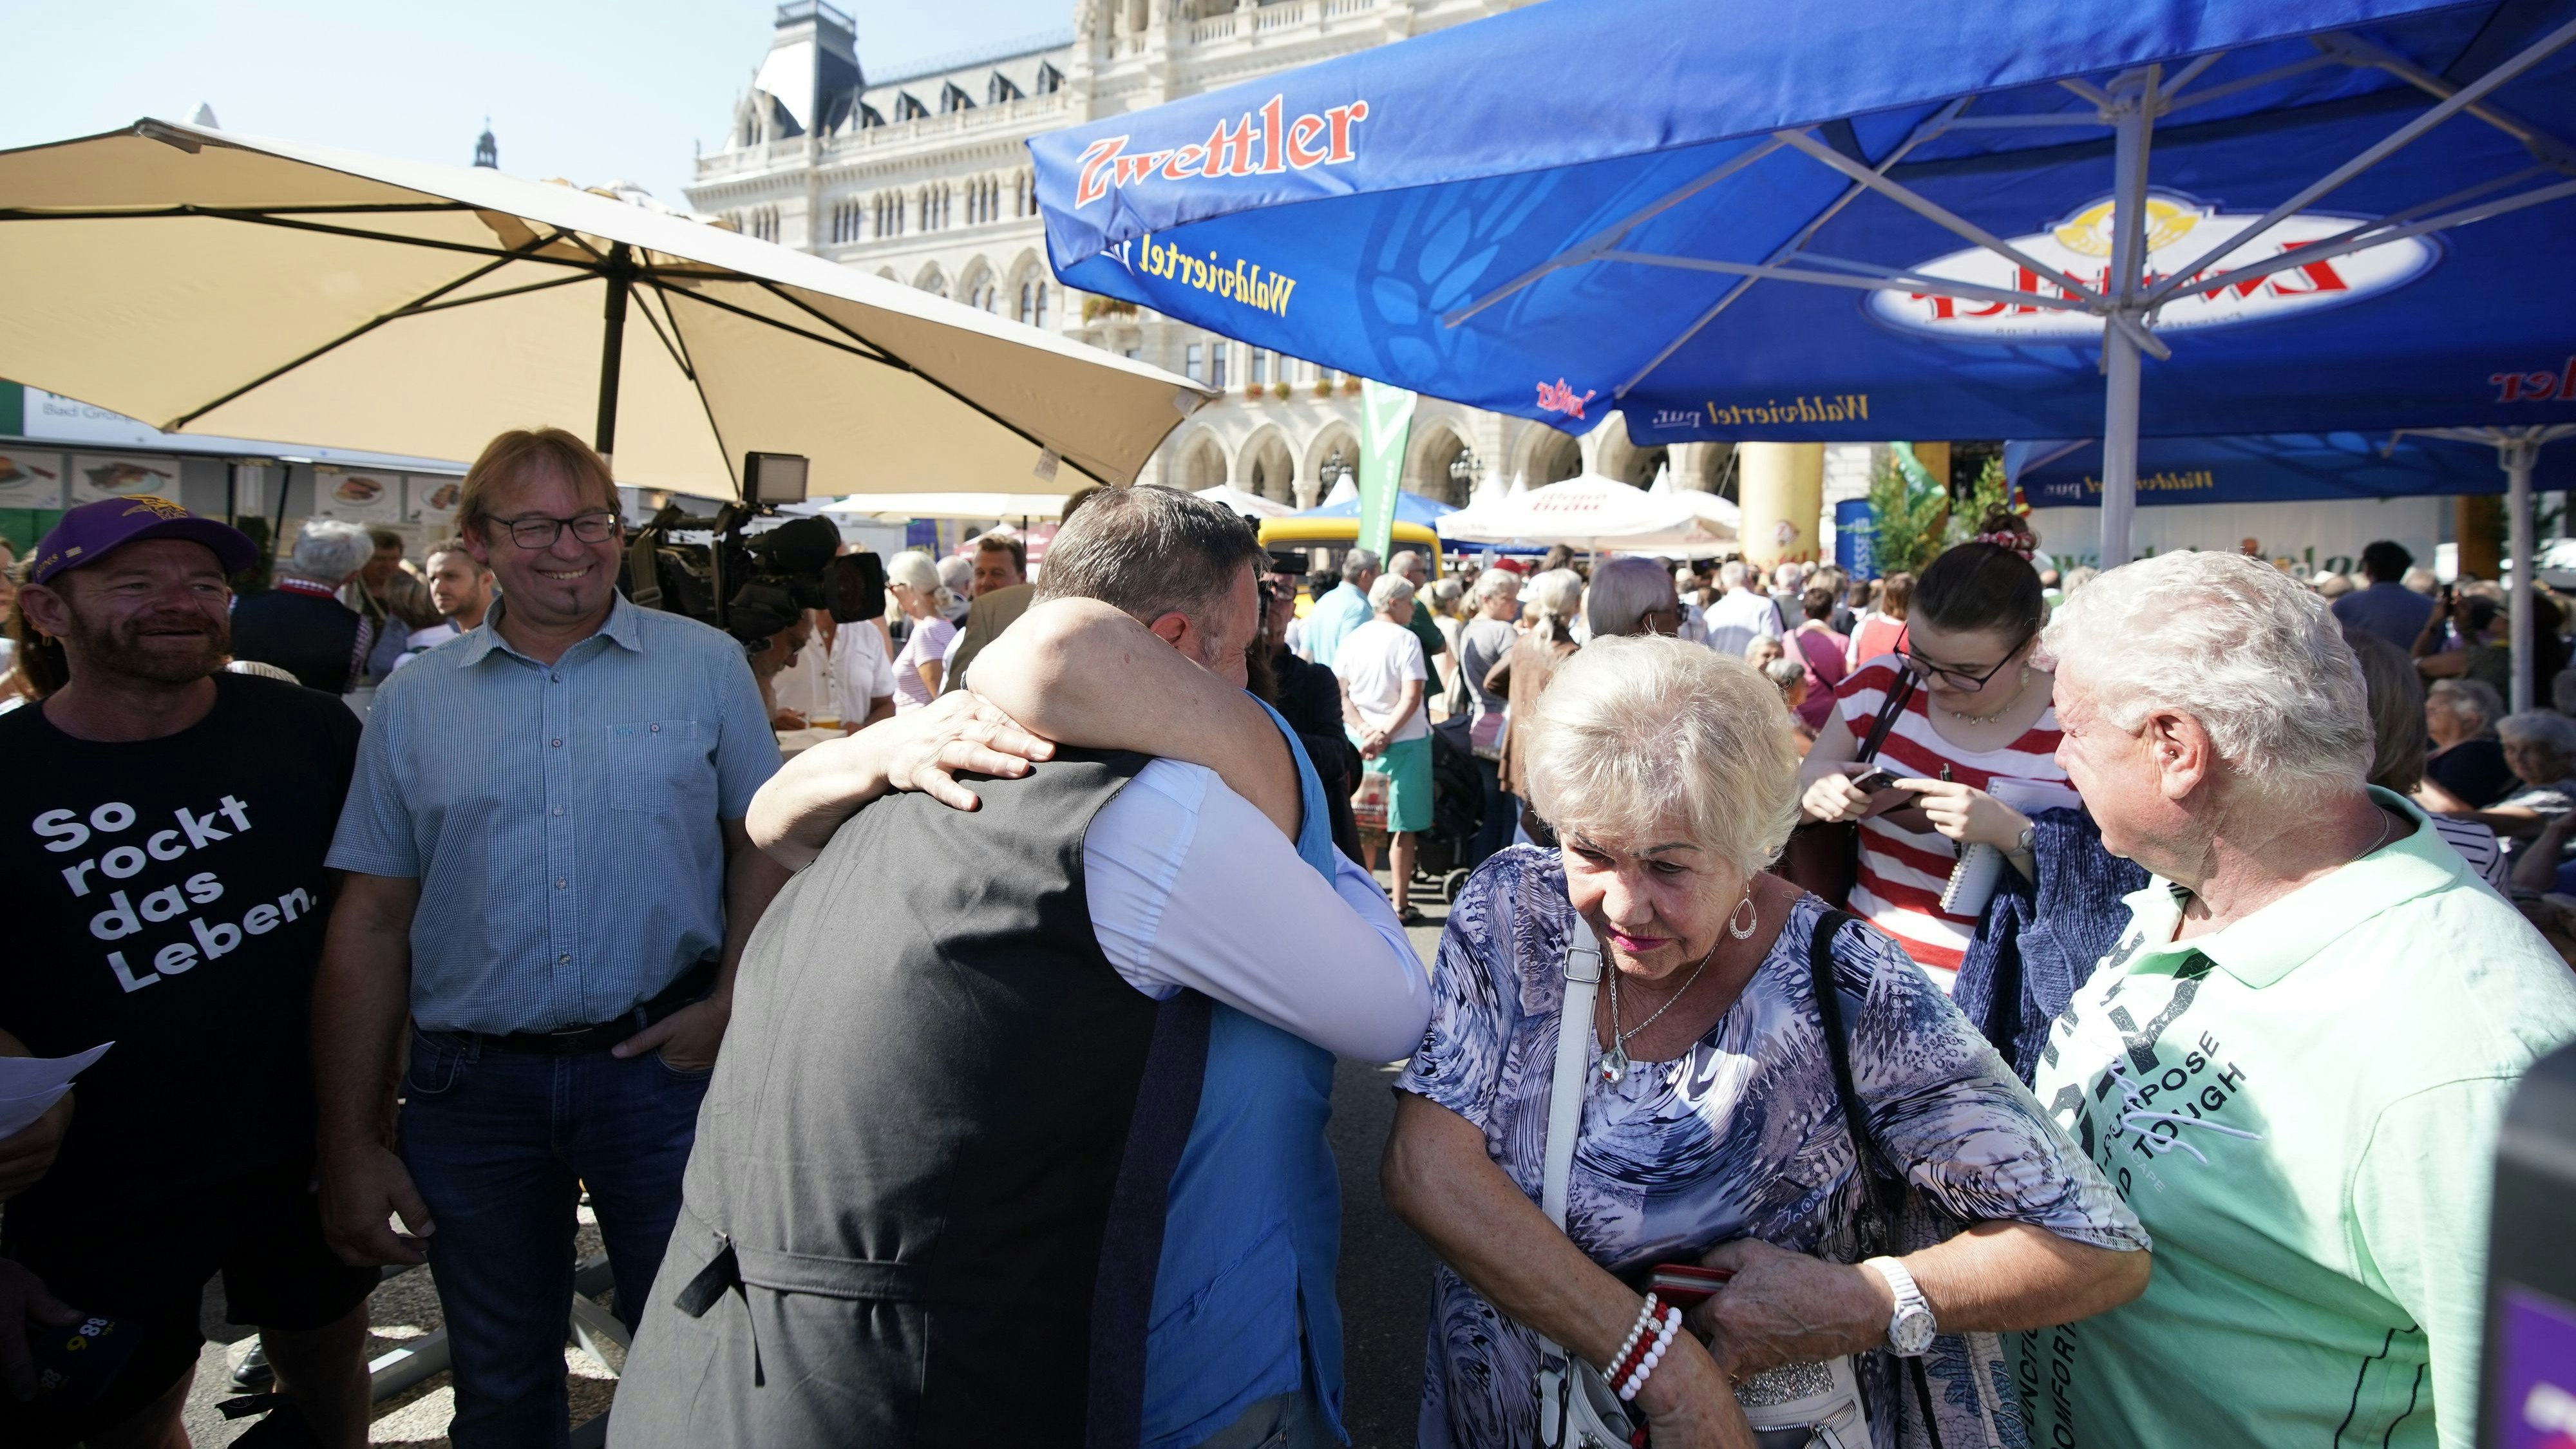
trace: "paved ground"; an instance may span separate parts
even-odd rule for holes
[[[1345,1061],[1336,1070],[1331,1138],[1343,1186],[1343,1240],[1338,1286],[1345,1324],[1346,1422],[1355,1449],[1400,1449],[1413,1444],[1433,1260],[1421,1241],[1386,1209],[1377,1189],[1377,1163],[1394,1107],[1390,1090],[1396,1066]],[[214,1405],[233,1394],[225,1380],[247,1347],[248,1330],[223,1322],[220,1284],[208,1284],[204,1328],[209,1336],[186,1414],[189,1433],[199,1449],[229,1444],[249,1426],[223,1420]],[[387,1281],[371,1298],[371,1358],[437,1329],[443,1321],[427,1269],[416,1269]],[[374,1444],[446,1449],[445,1429],[454,1406],[444,1372],[379,1407],[370,1438]],[[612,1369],[578,1348],[566,1347],[573,1424],[578,1425],[607,1408],[615,1389]],[[1444,911],[1435,900],[1421,902],[1434,923],[1409,932],[1426,964],[1435,952]],[[579,1252],[597,1252],[597,1234],[584,1208]]]

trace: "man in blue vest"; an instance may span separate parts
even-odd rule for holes
[[[802,1019],[828,1011],[888,953],[908,963],[863,1010],[873,1062],[909,1054],[916,1068],[868,1087],[871,1114],[890,1091],[938,1098],[922,1136],[953,1132],[955,1145],[895,1143],[814,1104],[852,1095],[811,1079],[843,1068],[802,1040],[816,1028],[781,1011],[769,1088],[729,1094],[722,1067],[691,1178],[690,1213],[724,1218],[674,1236],[672,1288],[658,1295],[621,1392],[618,1445],[821,1442],[863,1430],[873,1442],[930,1441],[938,1431],[1169,1449],[1339,1442],[1338,1185],[1325,1133],[1334,1052],[1386,1061],[1415,1045],[1429,1005],[1421,966],[1371,880],[1332,849],[1321,786],[1283,722],[1241,691],[1258,615],[1252,535],[1222,510],[1170,489],[1106,491],[1054,540],[1036,606],[986,650],[964,692],[916,715],[807,752],[754,804],[750,830],[783,864],[814,864],[781,901],[775,964],[755,958],[746,975],[777,974]],[[985,1195],[1012,1191],[1030,1273],[1008,1315],[978,1315],[959,1238],[987,1233]],[[1041,1045],[994,1051],[985,1023],[1006,1011],[1034,1026],[1078,1011],[1098,1025],[1094,1047],[1029,1067]],[[973,1101],[924,1076],[985,1062],[1099,1108]],[[857,901],[844,884],[871,877],[872,851],[904,861],[902,887],[940,908],[923,951],[923,914]],[[1131,1114],[1116,1182],[1057,1143]],[[1056,1323],[1040,1361],[976,1401],[967,1390],[991,1364],[1012,1365],[1032,1318]],[[1165,1090],[1174,1009],[1196,1007],[1185,1089]],[[896,800],[839,829],[890,788],[916,790],[983,816],[927,815]],[[831,1293],[888,1300],[856,1322],[802,1306]],[[904,1196],[934,1182],[950,1206],[936,1226],[905,1216]],[[1126,987],[1085,997],[1091,937]],[[1150,1034],[1111,998],[1127,987],[1164,1007]],[[859,1223],[854,1243],[816,1243],[803,1236],[819,1217]],[[1153,1111],[1175,1099],[1188,1103],[1157,1157]],[[1062,846],[1031,848],[1050,829],[1076,844],[1083,871],[1066,873]],[[1023,925],[1005,911],[1032,875],[1042,882]],[[908,1302],[925,1302],[926,1367],[911,1335]],[[1007,1189],[953,1165],[999,1158]],[[1141,1236],[1121,1217],[1143,1195],[1156,1218]],[[991,775],[978,802],[948,771]],[[943,1359],[942,1322],[974,1344]],[[1038,989],[1065,993],[1042,1019],[1028,1005]],[[1077,895],[1085,914],[1047,913],[1038,904]],[[941,1016],[962,995],[1002,1004]],[[821,1176],[779,1171],[789,1162],[834,1164]],[[1022,958],[1043,949],[1059,964],[1033,973]],[[1051,1137],[1026,1143],[1031,1116],[1046,1117]],[[1078,1277],[1053,1258],[1087,1253]],[[869,953],[836,945],[859,931]]]

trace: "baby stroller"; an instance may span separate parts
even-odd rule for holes
[[[1469,721],[1462,713],[1431,726],[1434,808],[1432,826],[1418,835],[1413,878],[1428,885],[1445,901],[1455,900],[1470,873],[1466,863],[1482,824],[1483,784],[1469,743]]]

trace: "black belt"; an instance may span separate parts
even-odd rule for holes
[[[538,1055],[567,1056],[603,1052],[709,994],[717,977],[717,962],[702,959],[656,996],[611,1021],[548,1032],[519,1032],[504,1034],[465,1033],[480,1049]]]

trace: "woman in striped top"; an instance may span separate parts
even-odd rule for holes
[[[2030,815],[2051,805],[2077,803],[2053,757],[2060,735],[2051,706],[2052,676],[2030,662],[2043,614],[2040,584],[2018,521],[2005,514],[1991,521],[1976,540],[1949,549],[1924,570],[1914,587],[1905,652],[1866,659],[1837,686],[1835,709],[1802,766],[1804,816],[1813,821],[1860,821],[1859,867],[1848,908],[1894,938],[1946,990],[1978,921],[1975,913],[1943,911],[1942,896],[1964,843],[1991,844],[2028,876]],[[1908,670],[1916,683],[1873,764],[1853,763],[1892,686]],[[1853,781],[1881,768],[1897,778],[1895,786],[1868,794]]]

